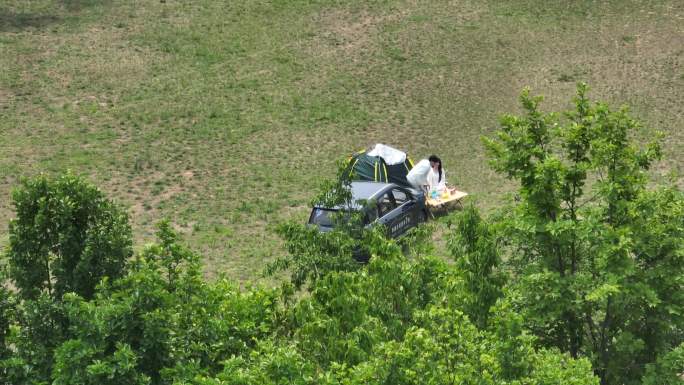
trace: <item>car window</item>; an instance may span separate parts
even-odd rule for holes
[[[392,193],[395,199],[397,205],[401,205],[410,199],[410,198],[407,193],[399,189],[394,189],[393,188]]]
[[[388,192],[377,198],[378,216],[382,217],[394,209],[396,206],[395,202],[391,194]]]
[[[377,208],[376,210],[374,206],[372,209],[368,209],[365,213],[364,222],[364,224],[369,224],[376,220],[378,216]]]
[[[314,209],[310,217],[310,223],[325,227],[333,227],[333,217],[337,210],[332,210],[320,208],[314,208]]]

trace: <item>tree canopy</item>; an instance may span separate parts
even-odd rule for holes
[[[684,322],[679,313],[684,307],[682,285],[684,277],[684,201],[681,191],[667,185],[647,189],[647,170],[660,155],[659,144],[655,142],[640,146],[634,141],[635,130],[640,124],[628,114],[628,109],[611,110],[605,103],[593,103],[587,98],[585,85],[579,84],[573,110],[562,115],[542,113],[539,109],[540,97],[530,97],[528,90],[522,93],[521,100],[525,113],[521,116],[506,115],[501,120],[501,129],[494,139],[484,139],[493,167],[519,183],[520,202],[513,205],[496,222],[513,279],[509,288],[515,292],[515,306],[543,346],[560,348],[575,357],[589,357],[602,384],[638,384],[648,363],[682,343]]]
[[[12,200],[17,216],[9,223],[9,247],[7,255],[11,280],[24,298],[36,299],[42,292],[57,300],[66,293],[74,292],[88,298],[92,297],[95,287],[102,277],[117,278],[123,274],[126,260],[132,256],[132,237],[127,214],[93,185],[72,174],[65,174],[54,180],[43,175],[27,181],[12,193]]]

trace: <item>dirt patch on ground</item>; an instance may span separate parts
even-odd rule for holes
[[[367,10],[356,12],[339,9],[332,9],[322,11],[313,17],[313,22],[316,26],[316,33],[307,50],[309,54],[322,58],[331,57],[343,58],[347,61],[357,62],[367,51],[372,49],[376,43],[375,38],[384,25],[398,21],[408,16],[408,10],[401,9],[389,14],[374,14]]]

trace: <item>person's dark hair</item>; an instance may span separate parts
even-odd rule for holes
[[[442,162],[440,158],[435,155],[431,155],[428,159],[430,162],[434,162],[439,164],[438,167],[439,177],[438,181],[441,182],[442,176],[443,175],[442,168]]]

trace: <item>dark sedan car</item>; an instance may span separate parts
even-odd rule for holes
[[[320,206],[314,206],[309,219],[309,224],[318,226],[321,231],[330,231],[334,226],[333,215],[343,210],[351,210],[360,212],[364,221],[364,226],[372,226],[378,224],[386,226],[392,238],[400,237],[408,230],[427,220],[427,214],[424,194],[415,191],[392,183],[364,182],[351,182],[352,201],[355,202],[351,208],[328,208]]]

